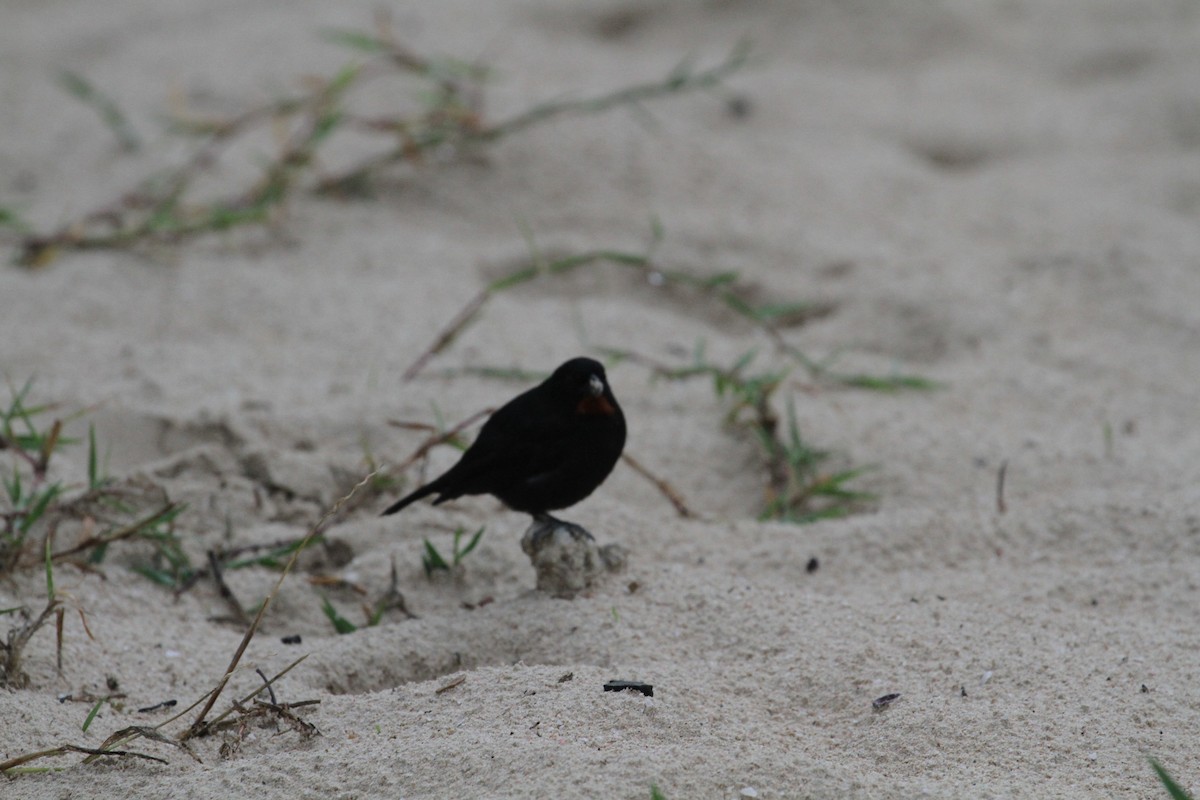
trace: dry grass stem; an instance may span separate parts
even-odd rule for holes
[[[298,557],[308,544],[356,493],[371,482],[383,467],[381,466],[367,475],[346,494],[334,503],[309,531],[298,548],[294,550],[271,591],[260,605],[256,614],[234,654],[227,669],[218,684],[209,696],[194,722],[180,737],[181,742],[206,730],[205,719],[220,696],[254,636],[268,608],[295,564]]]
[[[675,509],[679,516],[683,518],[690,518],[694,516],[682,497],[670,483],[654,474],[627,452],[622,454],[622,460],[628,465],[639,475],[652,483],[659,492],[665,496]]]

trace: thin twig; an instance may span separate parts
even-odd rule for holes
[[[134,535],[148,527],[157,523],[177,512],[181,509],[180,503],[168,502],[163,507],[147,516],[115,530],[101,535],[88,537],[73,546],[52,555],[52,561],[58,562],[80,552],[102,546]]]
[[[0,643],[0,648],[4,653],[4,659],[0,667],[0,686],[15,685],[19,687],[24,683],[24,676],[20,666],[24,648],[32,637],[61,606],[61,601],[55,596],[50,596],[46,605],[36,618],[20,627],[9,631],[6,640]]]
[[[432,358],[446,348],[471,322],[491,296],[491,289],[484,289],[472,298],[441,331],[430,346],[405,371],[402,376],[402,380],[407,382],[417,375]]]
[[[234,700],[230,708],[217,716],[206,726],[205,731],[219,723],[237,710],[239,706],[243,706],[254,699],[263,689],[273,685],[294,668],[306,659],[308,654],[304,654],[298,658],[266,682],[266,687],[258,687],[243,697]]]
[[[106,750],[102,748],[90,748],[68,744],[45,750],[16,757],[0,763],[0,774],[4,774],[13,769],[31,761],[43,758],[63,755],[69,752],[88,754],[93,757],[115,756],[140,758],[164,764],[169,763],[164,759],[139,752],[118,750]]]
[[[598,113],[620,106],[639,107],[642,102],[695,89],[711,88],[720,84],[730,75],[743,67],[749,58],[749,45],[743,42],[738,44],[724,61],[708,69],[693,73],[684,64],[664,81],[657,81],[624,88],[598,97],[580,100],[551,101],[531,108],[506,121],[484,127],[476,136],[482,140],[494,140],[560,116]]]
[[[445,431],[430,436],[425,440],[406,458],[395,466],[392,471],[398,474],[403,472],[427,454],[432,448],[453,440],[457,435],[480,419],[488,416],[496,410],[492,407],[488,407],[473,414]]]
[[[265,687],[269,694],[271,704],[276,706],[277,702],[275,693],[270,681],[260,668],[256,667],[255,670],[256,672],[264,682]]]
[[[638,474],[652,483],[671,503],[680,517],[689,518],[694,516],[680,494],[665,480],[655,475],[627,452],[622,454],[622,459]]]
[[[1006,514],[1007,506],[1005,499],[1005,484],[1008,461],[1004,460],[999,467],[997,475],[996,492],[996,505],[998,514]]]

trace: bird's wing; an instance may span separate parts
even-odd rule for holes
[[[436,482],[444,500],[467,494],[493,493],[499,488],[517,481],[524,484],[554,470],[569,457],[573,433],[572,420],[546,403],[542,395],[531,391],[519,396],[493,413],[485,423],[476,439],[457,464]]]
[[[491,493],[519,476],[526,476],[522,483],[536,482],[539,476],[552,473],[569,457],[570,445],[567,435],[547,437],[545,429],[540,430],[542,436],[536,439],[524,438],[505,428],[485,437],[483,431],[461,460],[435,482],[444,500],[467,494]]]

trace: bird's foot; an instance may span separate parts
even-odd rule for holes
[[[533,523],[525,535],[532,538],[534,547],[541,547],[547,538],[553,536],[556,531],[561,531],[578,541],[594,541],[594,537],[583,527],[545,513],[533,514]]]

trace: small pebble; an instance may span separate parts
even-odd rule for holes
[[[900,697],[901,697],[901,693],[891,693],[882,696],[874,700],[872,703],[874,710],[879,711],[887,707]]]

